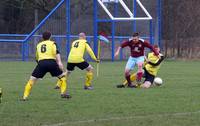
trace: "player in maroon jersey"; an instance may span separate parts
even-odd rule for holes
[[[129,47],[131,52],[131,56],[129,58],[125,68],[125,77],[128,83],[128,87],[133,88],[137,86],[133,84],[132,85],[130,78],[130,74],[131,70],[133,70],[135,65],[137,65],[138,69],[137,74],[137,81],[140,83],[143,75],[143,69],[142,71],[144,60],[144,51],[145,47],[149,48],[150,49],[157,55],[159,55],[155,50],[150,44],[150,43],[140,38],[139,37],[139,33],[134,33],[131,39],[131,40],[126,41],[121,44],[121,46],[119,46],[115,54],[115,57],[118,56],[119,53],[121,49],[128,46]]]

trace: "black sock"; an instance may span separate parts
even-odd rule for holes
[[[128,83],[128,85],[131,85],[130,75],[126,75],[126,79]]]

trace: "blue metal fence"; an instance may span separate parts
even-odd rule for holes
[[[31,45],[35,39],[36,40],[38,41],[41,39],[41,35],[33,35],[31,40],[25,42],[22,40],[12,40],[8,41],[8,39],[0,39],[0,43],[0,44],[5,43],[20,43],[21,45],[21,51],[19,50],[20,51],[21,59],[25,61],[30,60],[33,58],[34,58],[35,54],[34,51],[35,49],[36,48]],[[66,60],[67,58],[67,54],[69,54],[69,50],[71,43],[72,42],[66,42],[66,35],[52,35],[52,39],[58,44],[59,49],[63,50],[62,51],[62,57],[63,55]],[[118,45],[125,40],[130,38],[130,36],[114,36],[114,39],[112,36],[108,36],[109,39],[114,41],[114,43],[110,43],[110,45],[105,45],[107,46],[103,48],[110,48],[110,50],[111,51],[107,52],[102,51],[102,53],[105,53],[110,55],[111,56],[106,58],[104,57],[101,58],[108,60],[110,59],[111,61],[113,57],[114,59],[115,46],[112,45]],[[2,37],[4,38],[21,37],[25,38],[30,35],[26,34],[0,34],[0,38]],[[94,38],[93,36],[87,36],[87,40],[90,44],[91,47],[94,47]],[[122,60],[128,58],[124,56],[125,52],[125,50],[121,50],[119,57],[119,58],[116,59]],[[72,40],[78,39],[78,36],[76,35],[70,35],[70,40],[74,41]],[[149,40],[149,37],[147,36],[145,37],[141,37],[147,40]],[[95,50],[94,48],[92,49]],[[8,56],[9,58],[9,53]]]
[[[31,37],[39,39],[40,35],[34,35],[37,31],[37,30],[41,28],[44,24],[57,9],[66,2],[66,34],[64,35],[53,35],[53,38],[59,43],[61,43],[61,41],[64,41],[65,45],[65,51],[64,55],[67,57],[68,54],[70,49],[70,41],[78,37],[74,35],[72,35],[71,31],[70,20],[71,22],[70,11],[70,0],[61,0],[52,10],[33,30],[30,34],[0,34],[0,44],[3,43],[17,43],[21,45],[20,52],[21,50],[21,60],[25,61],[29,58],[30,50],[30,41],[29,43]],[[88,41],[92,41],[92,46],[94,50],[95,54],[97,54],[97,45],[98,27],[98,23],[103,22],[110,22],[112,23],[112,27],[111,36],[108,37],[111,41],[111,47],[110,58],[113,62],[114,60],[114,52],[117,44],[119,44],[122,40],[127,39],[130,37],[128,36],[116,36],[115,33],[115,23],[119,21],[115,21],[108,19],[99,19],[98,14],[98,4],[97,0],[93,0],[93,23],[94,21],[93,30],[94,28],[93,36],[87,36]],[[162,15],[161,11],[162,7],[162,0],[157,0],[157,15],[159,23],[158,28],[158,36],[159,34],[158,43],[161,47],[162,46],[161,41],[161,27]],[[144,36],[143,38],[148,39],[152,44],[154,41],[153,23],[151,19],[149,22],[149,34],[148,36]],[[136,21],[133,21],[133,31],[137,31],[136,26],[137,26]],[[122,50],[120,53],[120,59],[121,61],[124,57],[123,56],[124,52]],[[119,6],[115,5],[115,10],[117,10]],[[134,14],[137,15],[136,11],[135,7],[134,8]],[[136,4],[135,0],[133,0],[134,7]],[[115,15],[117,15],[117,11],[115,11]]]

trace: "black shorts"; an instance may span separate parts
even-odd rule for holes
[[[86,69],[89,65],[89,62],[88,64],[85,60],[84,62],[78,63],[67,63],[67,70],[69,71],[73,71],[75,67],[77,67],[82,70]]]
[[[144,78],[145,78],[144,82],[147,81],[151,82],[151,84],[153,84],[155,76],[150,74],[144,67]]]
[[[63,73],[62,70],[61,71],[58,65],[54,59],[45,59],[47,60],[42,60],[38,62],[38,65],[37,65],[32,73],[32,76],[38,78],[43,78],[46,73],[49,72],[50,72],[51,76],[55,77],[56,75],[56,77],[61,75]]]

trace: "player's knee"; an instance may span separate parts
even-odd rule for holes
[[[144,88],[150,88],[151,84],[151,83],[147,81],[148,82],[146,82],[141,86]]]
[[[37,78],[33,76],[32,77],[31,75],[30,80],[35,81],[37,80]]]
[[[139,69],[142,69],[143,65],[143,63],[139,63],[137,64]]]
[[[68,71],[68,69],[65,73],[64,71],[65,76],[69,76],[70,75],[72,71]]]
[[[126,68],[125,70],[125,74],[130,74],[130,72],[131,70]]]
[[[86,71],[91,72],[95,69],[90,65],[86,68]]]

